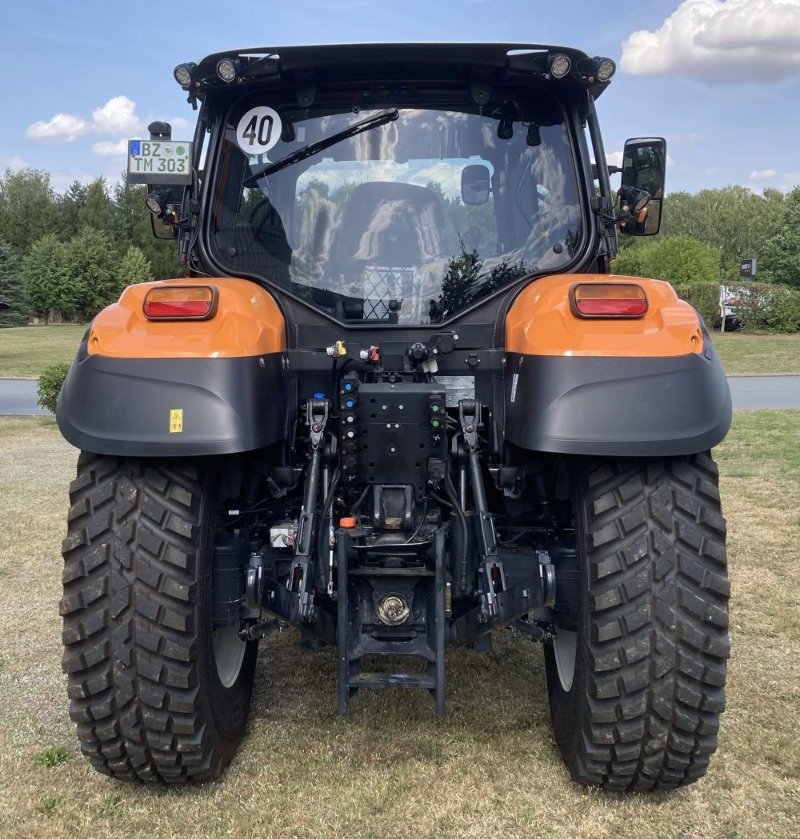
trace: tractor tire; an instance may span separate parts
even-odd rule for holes
[[[725,523],[721,513],[717,469],[709,453],[658,460],[575,460],[569,465],[580,585],[577,631],[563,630],[544,651],[554,737],[573,779],[579,783],[629,791],[669,789],[687,785],[703,776],[716,746],[720,717],[725,705],[724,684],[729,653],[728,616],[729,585],[726,572]]]
[[[222,474],[219,465],[208,459],[164,461],[109,458],[81,453],[76,478],[71,485],[67,535],[62,550],[65,562],[60,610],[63,617],[63,668],[67,675],[71,719],[76,723],[81,749],[98,771],[122,780],[176,784],[217,779],[232,758],[245,729],[255,669],[257,644],[240,642],[234,626],[212,632],[211,611],[212,549],[217,489]]]

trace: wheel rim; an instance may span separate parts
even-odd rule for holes
[[[224,687],[229,688],[234,684],[239,675],[244,657],[246,644],[239,637],[237,625],[217,629],[213,634],[213,643],[214,657],[218,675]]]
[[[575,669],[577,648],[577,632],[558,629],[556,638],[553,644],[553,650],[558,676],[564,692],[569,692],[573,683]]]

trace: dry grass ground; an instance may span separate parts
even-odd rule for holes
[[[800,374],[800,334],[768,334],[758,335],[739,332],[729,333],[713,332],[713,343],[728,374],[746,374],[753,375],[776,374]]]
[[[0,377],[21,378],[36,378],[46,366],[59,362],[71,362],[74,357],[81,339],[86,329],[86,324],[60,324],[56,325],[23,327],[0,329]]]
[[[610,795],[571,784],[550,734],[541,651],[535,645],[502,634],[489,657],[459,649],[448,656],[448,717],[436,720],[430,697],[402,692],[357,695],[348,720],[335,715],[335,657],[332,649],[299,654],[294,631],[272,636],[262,647],[249,736],[221,782],[196,788],[172,790],[120,784],[94,773],[78,753],[60,672],[59,551],[75,454],[60,438],[51,420],[1,418],[0,425],[0,834],[5,837],[206,836],[400,836],[785,837],[800,835],[800,592],[800,412],[749,412],[737,414],[732,435],[719,450],[733,581],[732,626],[734,642],[729,681],[729,707],[709,776],[694,786],[668,795]]]

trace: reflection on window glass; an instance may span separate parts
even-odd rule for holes
[[[230,116],[216,179],[210,242],[219,260],[233,273],[254,274],[280,286],[343,321],[421,324],[442,322],[495,291],[534,271],[557,269],[569,262],[584,237],[577,186],[567,132],[557,111],[546,108],[537,120],[536,108],[514,120],[510,139],[498,138],[498,118],[457,110],[401,109],[398,120],[367,130],[273,173],[258,177],[263,168],[381,111],[296,117],[290,112],[282,114],[282,139],[265,155],[246,155],[237,143],[236,124],[250,103]]]

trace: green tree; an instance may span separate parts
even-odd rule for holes
[[[125,253],[120,263],[118,271],[118,278],[120,283],[124,286],[151,280],[153,279],[151,266],[142,250],[136,246],[131,246]]]
[[[123,180],[114,190],[112,219],[109,233],[118,250],[123,253],[130,245],[135,245],[141,249],[150,264],[153,276],[158,279],[184,276],[185,270],[179,260],[175,241],[161,240],[155,239],[152,233],[150,215],[145,206],[146,186],[130,184]]]
[[[81,226],[80,220],[86,204],[88,190],[87,186],[76,180],[68,188],[65,193],[56,199],[56,204],[58,215],[59,232],[63,239],[68,239],[77,234]]]
[[[67,259],[66,246],[52,233],[48,233],[35,241],[24,259],[22,268],[23,284],[28,301],[35,315],[48,321],[54,314],[67,314],[72,307],[67,270]]]
[[[650,277],[667,281],[674,284],[680,284],[690,282],[720,282],[719,252],[712,246],[685,236],[675,236],[643,240],[638,244],[622,251],[612,264],[613,272],[619,274]]]
[[[751,257],[762,258],[764,245],[774,231],[781,216],[784,197],[778,190],[766,190],[762,196],[743,186],[731,186],[721,189],[707,189],[694,194],[679,192],[670,194],[665,201],[662,234],[667,237],[684,235],[711,246],[719,252],[723,277],[727,283],[739,279],[739,263],[741,259]]]
[[[5,304],[10,308],[0,308],[0,327],[7,327],[25,325],[28,321],[27,308],[20,270],[19,260],[9,244],[0,240],[0,303]]]
[[[109,196],[104,178],[98,178],[87,187],[83,206],[79,209],[78,216],[80,227],[90,227],[103,232],[110,232],[112,225],[113,204]]]
[[[24,256],[34,241],[47,233],[54,232],[57,228],[57,211],[49,174],[43,171],[31,169],[27,169],[17,172],[6,171],[5,175],[0,181],[0,237],[10,245],[18,257]]]
[[[66,250],[67,275],[70,279],[69,307],[61,312],[68,318],[86,319],[94,316],[101,308],[116,300],[125,283],[119,279],[119,261],[113,248],[109,237],[103,232],[90,227],[85,227],[67,243]]]
[[[786,197],[783,203],[781,217],[775,228],[775,233],[764,244],[762,266],[769,271],[774,281],[800,288],[800,187],[796,187]]]

